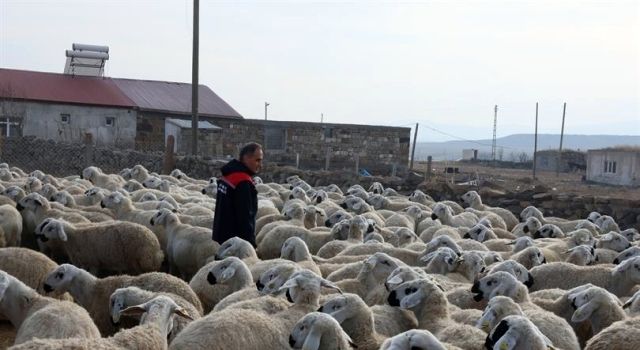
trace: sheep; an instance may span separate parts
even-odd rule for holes
[[[111,191],[115,191],[122,187],[125,183],[124,179],[118,175],[114,175],[104,174],[101,169],[94,166],[91,166],[84,169],[81,174],[81,179],[85,179],[88,180],[95,185],[99,187],[107,189]]]
[[[577,323],[586,321],[590,322],[592,328],[593,334],[597,334],[614,322],[626,319],[627,316],[618,298],[601,287],[593,286],[586,289],[578,291],[569,296],[572,306],[576,309],[571,318],[572,322]]]
[[[453,350],[460,349],[447,344],[442,344],[431,332],[424,330],[409,330],[411,331],[404,332],[386,340],[380,348],[380,350],[411,350],[415,349],[444,350]]]
[[[570,249],[568,251],[569,254],[565,260],[567,262],[575,265],[582,266],[591,265],[595,263],[595,251],[593,247],[583,246],[585,245],[581,245]]]
[[[484,242],[488,240],[494,240],[498,238],[494,232],[490,229],[484,225],[480,224],[476,224],[475,226],[471,227],[467,233],[462,237],[466,239],[471,239],[475,240],[479,242]]]
[[[607,350],[611,349],[622,350],[635,350],[640,348],[640,342],[637,340],[640,339],[640,316],[615,322],[610,326],[599,333],[589,340],[585,349],[586,350]]]
[[[5,204],[0,206],[0,230],[2,233],[0,236],[4,236],[5,243],[0,245],[1,246],[20,246],[23,225],[22,217],[15,207]]]
[[[374,194],[367,199],[367,203],[371,204],[374,209],[378,210],[385,209],[390,210],[396,212],[406,209],[411,206],[417,206],[423,210],[427,210],[428,208],[427,206],[419,203],[408,201],[392,201],[388,198],[383,196],[380,194]]]
[[[510,298],[505,296],[495,296],[488,302],[487,306],[483,312],[481,318],[477,320],[476,328],[477,327],[489,333],[501,320],[510,315],[527,316],[537,328],[557,347],[563,349],[572,349],[579,350],[580,348],[577,337],[564,319],[555,316],[549,317],[549,313],[545,312],[539,312],[530,308],[524,310]]]
[[[0,248],[0,270],[4,271],[21,281],[29,287],[36,290],[39,294],[44,294],[43,283],[49,272],[58,267],[59,265],[42,253],[30,249],[18,247],[12,247],[8,248]],[[64,296],[57,296],[58,299]]]
[[[121,275],[99,279],[84,270],[69,264],[62,264],[48,275],[43,285],[45,292],[69,292],[77,303],[87,310],[103,336],[112,335],[117,331],[116,327],[112,324],[109,315],[109,297],[116,289],[130,286],[134,286],[151,291],[172,293],[180,296],[192,304],[200,311],[202,306],[197,296],[185,282],[168,274],[153,272],[135,276]]]
[[[636,256],[640,256],[640,247],[638,246],[633,246],[621,252],[616,256],[612,262],[612,263],[617,265],[618,264],[628,259]]]
[[[496,207],[490,207],[482,203],[481,196],[475,191],[469,191],[461,196],[462,201],[466,204],[471,208],[478,210],[487,211],[495,213],[503,219],[506,224],[508,230],[512,230],[518,223],[519,221],[514,214],[507,210],[502,208]]]
[[[405,265],[401,262],[383,253],[375,253],[365,260],[357,276],[353,279],[344,279],[335,283],[345,292],[353,293],[360,296],[364,300],[367,305],[383,304],[386,298],[387,291],[384,287],[384,283],[391,272],[393,272],[397,267]]]
[[[245,263],[239,258],[231,256],[219,261],[218,263],[211,267],[207,275],[207,280],[209,284],[216,286],[221,286],[225,288],[227,295],[233,294],[239,291],[246,291],[253,292],[253,298],[258,297],[257,293],[251,272]],[[221,303],[217,303],[215,306],[218,307]],[[217,309],[214,306],[214,311]]]
[[[35,338],[59,338],[74,337],[99,338],[100,334],[86,310],[70,301],[62,301],[42,296],[16,278],[3,271],[0,271],[0,313],[5,314],[17,330],[15,344],[20,344]]]
[[[183,318],[176,320],[173,327],[170,332],[169,339],[170,343],[180,331],[185,328],[188,323],[201,317],[200,311],[192,304],[176,294],[168,293],[161,293],[144,290],[137,287],[132,286],[130,287],[116,289],[111,295],[109,303],[110,307],[110,316],[113,323],[117,325],[121,325],[121,312],[131,306],[142,304],[160,295],[166,296],[170,298],[188,314],[191,318]]]
[[[373,232],[373,227],[362,215],[358,215],[349,220],[349,232],[347,240],[334,240],[326,243],[317,251],[317,256],[323,258],[330,258],[335,256],[348,247],[362,243],[365,234]]]
[[[441,340],[462,348],[469,349],[482,349],[482,341],[485,337],[485,333],[471,326],[453,323],[450,318],[449,305],[444,293],[438,285],[426,279],[419,279],[411,281],[405,282],[393,289],[389,295],[388,300],[390,305],[413,311],[419,323],[419,328],[432,332]]]
[[[164,227],[167,240],[167,244],[166,249],[169,268],[169,273],[178,275],[185,280],[190,280],[199,269],[206,264],[207,259],[214,256],[220,247],[219,244],[211,239],[211,230],[200,227],[182,224],[176,214],[167,209],[161,209],[150,220],[151,225]]]
[[[332,289],[339,290],[335,285],[321,278],[306,269],[294,273],[291,277],[280,289],[286,290],[287,299],[294,303],[289,308],[275,314],[268,315],[258,311],[243,309],[228,309],[212,313],[189,324],[173,341],[170,348],[175,350],[180,349],[211,349],[215,350],[230,349],[238,349],[255,350],[268,348],[281,349],[287,348],[289,335],[294,324],[303,316],[319,308],[320,288],[324,286]],[[242,334],[242,337],[232,335]]]
[[[424,193],[423,191],[419,190],[415,190],[409,195],[408,200],[414,202],[420,203],[429,206],[431,206],[435,204],[435,202],[432,197]]]
[[[326,313],[335,319],[354,342],[358,349],[373,350],[378,350],[386,337],[378,334],[375,328],[374,316],[371,310],[357,294],[346,293],[329,297],[317,311]]]
[[[519,281],[529,288],[534,284],[534,279],[530,272],[522,265],[512,260],[506,260],[495,265],[491,267],[488,275],[498,272],[503,271],[509,273],[515,277]]]
[[[552,224],[543,224],[538,230],[537,229],[533,235],[534,240],[535,239],[546,238],[564,238],[565,236],[561,229],[556,225]]]
[[[570,289],[588,283],[604,288],[618,296],[623,296],[628,295],[633,287],[640,282],[640,257],[635,257],[625,261],[614,268],[603,265],[589,266],[579,266],[568,264],[563,262],[555,263],[550,263],[533,268],[530,272],[534,280],[531,291],[553,288]]]
[[[471,213],[475,215],[482,220],[478,222],[487,222],[485,223],[493,228],[502,230],[507,231],[507,226],[502,217],[497,214],[493,212],[487,211],[477,210],[473,208],[466,208],[465,211]]]
[[[594,260],[596,264],[612,264],[616,257],[619,253],[617,251],[609,249],[603,248],[599,248],[594,250],[594,254],[595,256]]]
[[[630,298],[624,303],[623,307],[626,311],[629,316],[634,317],[640,316],[640,290],[639,290]]]
[[[622,231],[619,233],[622,235],[630,242],[634,242],[635,241],[640,240],[640,234],[637,229],[633,228],[629,228]]]
[[[612,231],[600,237],[596,245],[596,248],[603,248],[613,250],[617,252],[622,252],[622,251],[631,247],[631,245],[626,237],[616,232]]]
[[[523,350],[546,350],[554,346],[548,338],[543,335],[540,331],[530,320],[525,317],[517,315],[512,315],[504,318],[490,333],[486,339],[485,345],[486,349],[497,350],[507,349],[510,350],[516,349]]]
[[[618,225],[615,221],[611,216],[604,215],[602,216],[596,220],[596,224],[600,227],[601,232],[619,232],[621,231]]]
[[[101,271],[128,272],[136,274],[158,270],[163,262],[164,256],[156,236],[146,227],[133,223],[121,221],[114,221],[101,223],[81,224],[73,224],[61,219],[49,219],[44,220],[37,228],[36,235],[41,241],[54,240],[59,240],[63,242],[63,246],[68,257],[73,264],[88,269],[94,273]]]
[[[448,225],[454,227],[472,227],[479,221],[478,217],[474,214],[466,212],[461,213],[457,215],[453,215],[451,208],[446,205],[442,203],[437,203],[433,208],[431,218],[434,220],[439,219],[444,225]]]
[[[520,214],[520,219],[525,220],[530,217],[534,217],[538,219],[543,225],[548,223],[557,225],[563,232],[568,232],[574,229],[579,224],[588,220],[576,220],[568,221],[550,217],[544,217],[540,210],[533,206],[529,206],[523,210]]]
[[[358,197],[352,196],[347,196],[340,205],[343,209],[347,209],[351,210],[354,214],[362,214],[366,212],[371,212],[375,210],[372,206],[367,203],[364,199]]]
[[[353,342],[346,333],[342,329],[336,320],[325,314],[317,312],[313,312],[306,315],[295,324],[291,332],[289,339],[289,344],[292,349],[317,350],[347,350],[356,347]]]
[[[306,244],[303,240],[298,237],[293,236],[286,240],[283,244],[281,251],[280,259],[284,259],[292,261],[297,263],[301,267],[312,271],[317,274],[321,274],[320,270],[309,252],[308,248]]]
[[[533,246],[525,249],[511,256],[510,259],[522,264],[525,268],[530,269],[536,266],[547,263],[546,257],[540,248]]]
[[[58,349],[81,348],[102,350],[111,349],[129,349],[150,350],[167,349],[167,338],[174,325],[173,316],[175,314],[188,319],[193,318],[184,309],[179,306],[169,297],[160,295],[143,304],[130,307],[121,311],[121,315],[136,316],[141,316],[141,324],[133,328],[120,331],[112,337],[91,340],[80,338],[74,338],[50,340],[34,340],[13,348],[19,350],[42,349]]]

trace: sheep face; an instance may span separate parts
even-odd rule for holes
[[[125,180],[129,180],[132,178],[131,173],[131,169],[129,168],[124,168],[117,174],[120,176]]]
[[[419,349],[440,350],[444,350],[447,348],[434,336],[429,331],[423,330],[415,330],[415,329],[397,335],[386,340],[380,349],[383,350],[404,350]]]
[[[527,317],[518,315],[512,315],[504,318],[489,334],[486,339],[485,348],[495,350],[512,350],[525,348],[528,349],[544,349],[553,348],[551,341],[538,330],[538,329]]]
[[[349,236],[350,230],[350,219],[345,219],[341,221],[332,226],[331,233],[332,239],[341,240],[347,240]]]
[[[397,238],[397,242],[396,246],[399,247],[403,247],[407,245],[415,242],[419,240],[419,238],[414,232],[407,228],[401,228],[394,232],[394,234]]]
[[[633,228],[631,228],[629,229],[623,230],[620,234],[627,238],[628,241],[631,242],[636,241],[640,239],[640,234],[637,229]]]
[[[442,290],[436,284],[427,279],[420,279],[416,280],[410,281],[401,284],[391,291],[387,300],[388,300],[389,305],[398,307],[414,311],[422,305],[423,303],[436,295],[442,295]]]
[[[507,272],[501,271],[492,273],[475,282],[470,291],[475,294],[473,299],[478,302],[484,299],[489,300],[496,296],[501,295],[511,297],[515,291],[516,287],[520,282],[512,275]]]
[[[50,239],[65,241],[68,239],[67,235],[64,229],[64,225],[61,221],[53,219],[47,219],[40,225],[37,228],[36,236],[37,236],[39,240],[45,242]]]
[[[336,295],[329,298],[318,310],[318,312],[322,312],[331,315],[337,322],[341,324],[345,321],[357,315],[362,308],[366,308],[366,305],[358,295],[347,293],[342,295]]]
[[[436,273],[445,275],[450,272],[454,271],[460,261],[458,255],[451,248],[447,247],[440,247],[435,251],[428,254],[421,258],[421,260],[428,264],[429,272]]]
[[[289,345],[294,349],[316,349],[327,348],[328,345],[322,344],[326,341],[330,341],[339,337],[346,339],[351,345],[352,342],[348,335],[342,329],[336,320],[329,315],[317,312],[313,312],[306,315],[297,322],[294,326],[289,337]]]
[[[287,239],[283,244],[281,248],[281,253],[280,258],[296,262],[310,257],[307,245],[303,240],[298,237],[294,236]]]
[[[25,194],[24,190],[16,186],[9,186],[1,193],[4,195],[17,202],[19,197],[20,198],[21,198],[25,196]]]
[[[613,263],[617,265],[618,264],[626,260],[636,256],[640,256],[640,247],[634,246],[623,251],[619,254],[616,257],[613,261]]]
[[[304,208],[298,205],[292,205],[285,208],[283,215],[284,216],[286,220],[296,219],[297,220],[302,220],[304,217],[305,211],[304,213]]]
[[[384,188],[382,184],[378,182],[373,182],[369,188],[369,192],[371,192],[375,194],[382,194],[384,190]]]
[[[531,234],[532,234],[538,230],[542,225],[539,219],[535,217],[530,217],[526,219],[522,229],[524,233]]]
[[[123,310],[127,307],[126,302],[126,295],[131,291],[135,291],[140,289],[136,287],[129,287],[127,288],[120,288],[115,291],[110,297],[110,304],[109,302],[110,310],[110,314],[111,320],[113,325],[118,325],[120,320],[121,312]]]
[[[506,316],[511,315],[524,315],[519,305],[512,300],[511,298],[503,296],[496,296],[488,302],[488,303],[482,314],[481,318],[476,322],[476,327],[488,333]]]
[[[385,253],[378,252],[375,253],[365,260],[362,268],[360,272],[361,273],[367,274],[377,281],[384,281],[400,264],[399,262]]]
[[[434,238],[428,243],[426,245],[425,249],[424,254],[427,254],[436,250],[441,247],[446,247],[450,248],[458,255],[462,254],[462,250],[455,242],[451,237],[442,235],[444,236],[439,236]]]
[[[56,193],[51,197],[51,201],[53,201],[61,204],[62,205],[67,206],[69,203],[68,196],[69,194],[65,191],[61,191]]]
[[[129,307],[121,311],[121,315],[140,317],[140,324],[154,323],[158,326],[160,330],[165,336],[169,334],[173,328],[173,318],[174,314],[193,321],[193,317],[184,309],[178,306],[170,297],[159,295],[143,304]]]
[[[530,268],[546,263],[546,259],[542,251],[537,246],[529,247],[518,253],[518,258],[514,259],[520,262],[525,266],[527,266]]]
[[[308,270],[301,270],[293,273],[291,276],[279,290],[286,291],[287,300],[295,304],[304,303],[310,304],[317,303],[320,293],[321,287],[326,287],[343,293],[337,285],[320,277]]]
[[[565,236],[561,229],[555,225],[551,224],[544,224],[546,225],[542,225],[539,229],[535,231],[533,238],[535,239],[544,238],[564,238]]]
[[[636,256],[626,260],[621,263],[613,269],[612,273],[614,276],[621,275],[625,276],[625,279],[634,283],[640,283],[640,256]]]
[[[475,240],[479,242],[484,242],[490,234],[490,229],[484,225],[482,224],[477,224],[468,231],[463,237],[463,238],[467,239],[471,239]]]
[[[387,278],[385,282],[385,288],[389,291],[393,290],[403,283],[409,281],[421,278],[427,278],[427,275],[425,271],[421,269],[408,266],[400,266],[393,271]]]
[[[475,278],[486,270],[486,266],[484,258],[479,253],[471,251],[463,252],[461,256],[458,260],[458,265],[465,265],[465,270],[469,272],[469,276],[466,276],[471,280],[475,280]]]
[[[618,233],[614,232],[610,232],[605,235],[601,236],[597,243],[597,248],[603,248],[612,250],[620,252],[632,246],[627,239],[627,238]]]
[[[386,197],[393,196],[398,196],[398,192],[392,188],[386,188],[382,193],[382,195]]]
[[[220,284],[223,285],[230,281],[239,269],[244,267],[246,270],[246,265],[241,260],[236,257],[227,257],[218,263],[211,269],[207,275],[207,281],[212,285]]]
[[[289,199],[299,199],[306,202],[307,200],[308,199],[304,189],[300,187],[294,187],[291,192],[289,196]]]
[[[202,189],[201,193],[212,197],[217,193],[217,182],[212,182],[214,183],[210,183]]]
[[[438,203],[433,207],[431,216],[432,220],[435,220],[440,218],[444,218],[451,217],[452,215],[451,209],[445,204],[441,203]]]
[[[63,264],[48,274],[44,281],[43,288],[46,293],[50,293],[56,291],[64,291],[68,290],[69,285],[78,274],[81,270],[70,264]]]
[[[326,192],[323,190],[318,190],[320,191],[316,191],[314,195],[312,197],[312,203],[316,203],[317,204],[322,203],[322,202],[327,200],[328,196]]]
[[[597,212],[592,212],[588,214],[587,220],[590,222],[594,223],[596,222],[599,217],[600,219],[601,214]]]
[[[374,209],[379,210],[384,208],[385,206],[389,201],[388,199],[384,197],[380,194],[375,194],[367,198],[367,202],[372,205]]]
[[[221,260],[227,257],[234,256],[243,259],[255,255],[255,251],[249,242],[237,237],[232,237],[223,243],[218,250],[215,255],[215,260]]]
[[[328,217],[326,221],[325,222],[325,226],[327,227],[331,227],[337,223],[343,220],[352,218],[350,213],[349,215],[346,211],[338,210]]]
[[[348,209],[354,212],[359,213],[366,211],[367,207],[367,205],[364,199],[357,197],[346,197],[341,205],[342,209]]]
[[[477,202],[480,198],[479,194],[475,191],[468,191],[460,197],[463,203],[469,206],[473,205],[476,201]]]
[[[260,294],[266,295],[267,294],[277,294],[281,293],[280,288],[288,281],[292,274],[300,269],[296,264],[279,264],[262,273],[256,283],[256,286]]]
[[[627,301],[623,306],[623,309],[626,309],[630,316],[634,317],[638,316],[638,313],[640,313],[640,291],[638,291],[629,299]]]
[[[533,217],[537,218],[538,220],[542,220],[543,218],[542,212],[540,210],[533,206],[529,206],[522,210],[520,214],[520,218],[521,222],[525,222],[528,218]]]
[[[512,260],[506,260],[495,265],[491,270],[491,274],[499,272],[506,272],[512,275],[519,281],[528,287],[532,286],[534,282],[532,275],[529,272],[524,266],[517,262]]]
[[[182,179],[183,175],[185,175],[182,171],[178,169],[175,169],[170,172],[170,176],[171,176],[179,180]]]
[[[125,197],[122,193],[118,192],[113,192],[101,199],[101,207],[104,208],[113,209],[117,209],[121,207],[124,203],[125,201]]]
[[[94,166],[92,166],[85,168],[82,172],[80,178],[83,179],[90,181],[91,183],[95,183],[96,177],[102,173],[102,171],[98,168]]]
[[[569,255],[566,260],[578,265],[578,262],[582,262],[586,265],[591,265],[595,263],[596,259],[595,252],[595,248],[583,245],[578,246],[568,250]]]
[[[360,215],[358,215],[349,220],[349,224],[350,228],[349,233],[349,238],[352,238],[362,240],[365,234],[370,233],[374,231],[374,227],[369,222],[366,218]]]
[[[619,304],[617,297],[616,297],[604,289],[594,286],[587,289],[579,291],[569,295],[568,298],[571,303],[572,307],[576,310],[573,314],[571,320],[575,323],[583,322],[589,319],[593,313],[602,308],[609,308]]]
[[[146,188],[156,189],[160,188],[162,184],[162,180],[161,179],[157,177],[151,176],[146,179],[142,182],[142,186]]]
[[[34,177],[28,177],[24,185],[24,188],[26,192],[36,192],[41,190],[42,188],[42,184],[40,180]]]
[[[16,207],[18,211],[29,210],[34,211],[41,207],[48,207],[49,205],[48,201],[44,197],[37,193],[30,193],[18,201]]]
[[[402,211],[415,220],[419,220],[422,218],[423,214],[422,209],[416,205],[412,205]]]

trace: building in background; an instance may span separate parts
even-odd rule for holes
[[[463,149],[462,154],[462,160],[477,160],[478,158],[478,149]]]
[[[95,146],[160,152],[164,150],[168,136],[173,135],[175,139],[174,151],[179,154],[189,153],[191,146],[191,84],[184,83],[73,75],[0,68],[0,131],[3,137],[32,137],[59,142],[80,143],[90,133]],[[235,109],[206,86],[199,85],[199,99],[198,150],[201,157],[234,157],[245,142],[255,141],[264,144],[268,162],[299,166],[309,169],[324,169],[352,168],[357,164],[373,173],[389,173],[393,168],[407,167],[410,148],[410,128],[361,125],[279,121],[243,118]]]
[[[587,154],[587,180],[595,182],[615,185],[632,186],[640,186],[640,147],[615,147],[595,150],[589,150]]]
[[[558,159],[560,159],[560,163],[559,172],[573,172],[586,170],[586,154],[583,152],[572,150],[562,150],[562,157],[558,157],[559,153],[558,150],[544,150],[536,152],[536,166],[539,171],[558,171]]]

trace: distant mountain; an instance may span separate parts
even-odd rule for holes
[[[482,139],[484,140],[433,142],[417,142],[416,147],[416,160],[426,160],[430,154],[434,160],[456,160],[462,158],[462,149],[478,149],[479,158],[490,159],[492,139]],[[564,135],[563,142],[563,149],[569,149],[585,151],[590,149],[594,149],[624,145],[640,146],[640,136],[618,135]],[[497,159],[502,151],[502,160],[510,160],[523,152],[532,155],[534,147],[534,134],[515,134],[497,138]],[[538,134],[538,150],[558,149],[561,135],[551,134]]]

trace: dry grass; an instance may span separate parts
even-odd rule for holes
[[[451,162],[433,162],[434,174],[436,181],[451,181],[453,174],[444,174],[444,167],[459,167],[460,173],[453,178],[456,183],[477,179],[486,180],[507,190],[516,192],[531,188],[534,184],[531,170],[502,168],[496,168],[475,164]],[[537,171],[537,182],[549,187],[552,191],[564,193],[572,193],[580,195],[599,196],[605,196],[617,198],[640,200],[640,188],[635,188],[587,183],[581,180],[585,172],[561,173],[557,177],[555,172],[543,172]],[[416,170],[423,173],[426,171],[426,163],[421,162],[416,165]]]

